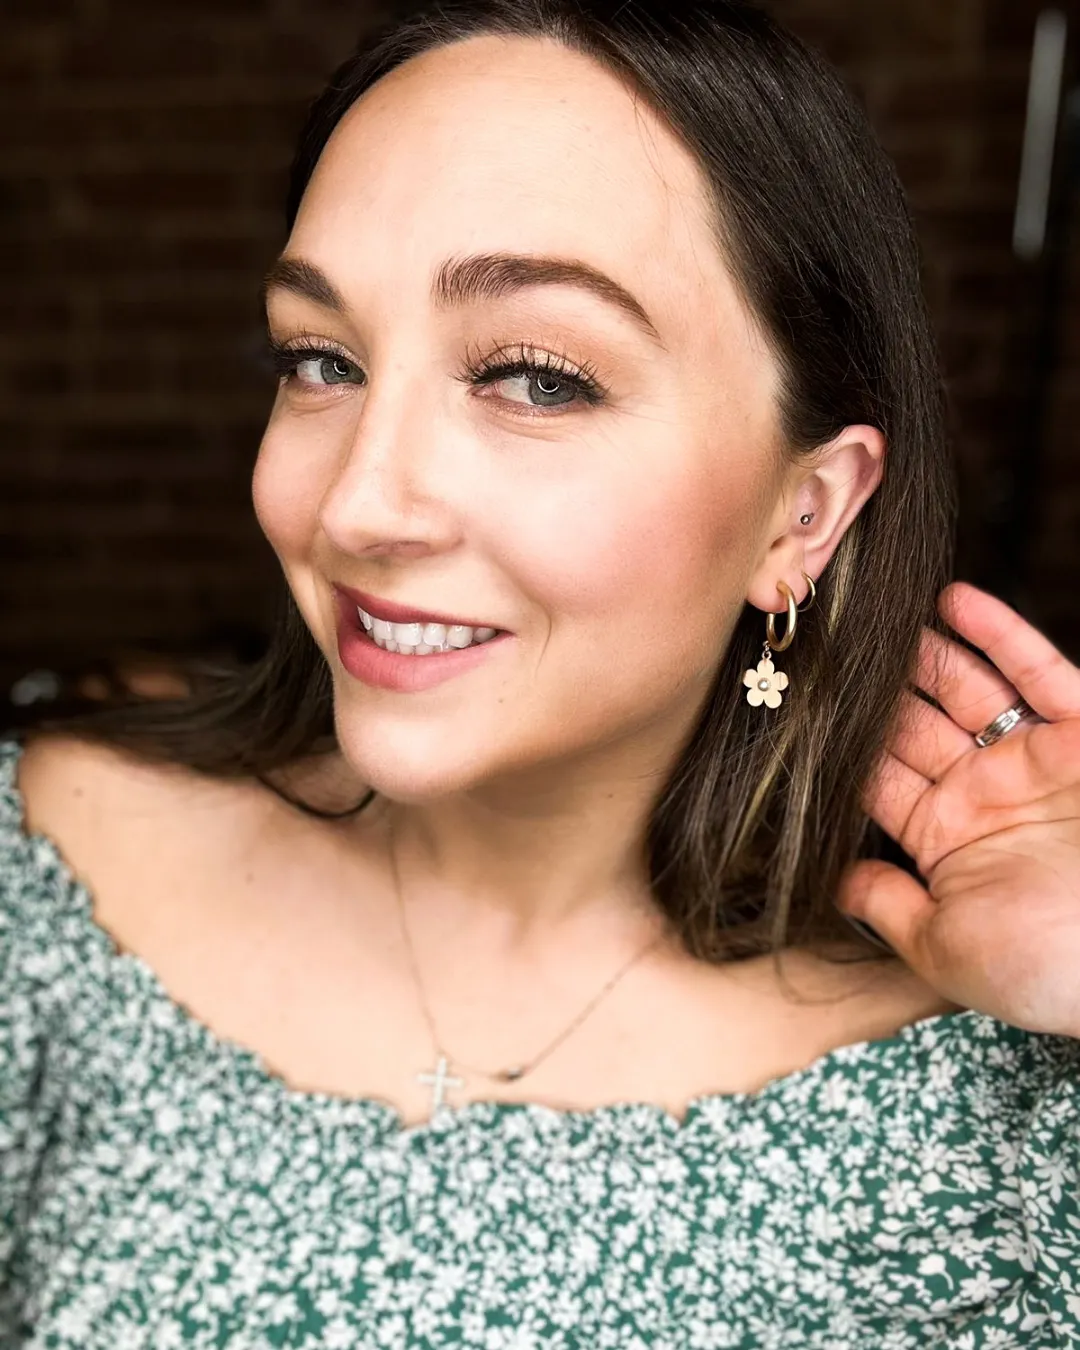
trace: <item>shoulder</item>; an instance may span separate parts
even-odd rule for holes
[[[80,855],[99,854],[123,837],[129,857],[143,830],[157,838],[176,820],[176,808],[237,797],[237,791],[180,765],[148,762],[119,747],[55,733],[27,738],[19,761],[17,787],[22,798],[26,832],[46,834]]]
[[[136,777],[141,778],[144,789],[161,782],[162,774],[150,766],[141,764],[119,748],[62,734],[33,734],[26,739],[18,763],[18,788],[23,799],[27,831],[51,833],[56,825],[68,830],[89,824],[107,815],[110,807],[130,794]]]
[[[17,791],[21,799],[25,834],[44,836],[54,846],[69,871],[93,896],[95,915],[121,941],[163,910],[156,902],[182,879],[205,867],[212,869],[212,860],[243,825],[255,827],[268,795],[258,784],[221,782],[179,764],[146,762],[123,748],[52,732],[27,738],[17,765]]]
[[[275,869],[293,856],[316,857],[319,832],[296,808],[256,779],[219,779],[179,763],[150,762],[125,749],[67,735],[50,734],[27,738],[19,764],[17,790],[21,794],[26,833],[44,836],[92,899],[94,920],[111,934],[119,948],[158,958],[182,940],[182,934],[214,932],[244,911],[244,896],[254,882],[265,889],[274,885]],[[278,777],[285,790],[332,810],[338,798],[348,806],[355,802],[356,784],[336,762],[300,761]]]

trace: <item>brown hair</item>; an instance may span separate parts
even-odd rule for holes
[[[802,617],[786,662],[792,690],[775,712],[747,705],[741,674],[759,658],[763,615],[748,604],[740,617],[695,731],[651,813],[647,843],[655,895],[694,955],[713,961],[739,959],[793,944],[815,947],[853,938],[835,903],[841,871],[879,836],[860,806],[861,791],[886,739],[924,623],[941,631],[933,601],[950,574],[955,490],[945,442],[940,376],[921,289],[917,246],[901,186],[857,103],[828,64],[748,2],[719,0],[673,6],[663,0],[445,0],[404,18],[384,22],[336,72],[309,110],[292,166],[285,212],[290,229],[321,151],[343,114],[372,83],[414,55],[480,34],[551,38],[596,59],[657,111],[696,157],[714,203],[717,241],[749,306],[758,317],[783,372],[780,413],[791,456],[806,457],[855,422],[878,426],[889,441],[883,481],[843,537],[818,583],[817,605]],[[296,799],[270,777],[300,759],[336,749],[329,670],[286,587],[265,654],[246,664],[189,663],[190,693],[161,701],[125,692],[94,710],[68,707],[25,720],[121,746],[146,759],[180,762],[213,776],[256,778],[315,816],[335,814]]]

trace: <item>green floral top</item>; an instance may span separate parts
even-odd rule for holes
[[[291,1090],[252,1052],[215,1035],[169,996],[145,961],[117,951],[51,840],[26,834],[17,782],[18,742],[0,740],[0,1349],[171,1350],[175,1347],[332,1350],[466,1346],[478,1350],[684,1350],[1043,1350],[1080,1346],[1080,1041],[1032,1034],[971,1010],[927,1018],[886,1039],[843,1047],[753,1093],[698,1097],[680,1122],[655,1104],[621,1104],[565,1113],[539,1105],[473,1103],[408,1129],[387,1103]]]

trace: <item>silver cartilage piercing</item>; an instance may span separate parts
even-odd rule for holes
[[[813,518],[813,513],[808,513],[800,516],[800,522],[804,525],[808,525]]]

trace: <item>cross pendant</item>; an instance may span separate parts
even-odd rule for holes
[[[464,1087],[464,1079],[449,1076],[449,1062],[445,1056],[440,1056],[434,1071],[417,1074],[417,1081],[421,1084],[432,1088],[432,1111],[438,1111],[444,1104],[444,1095],[446,1087]]]

